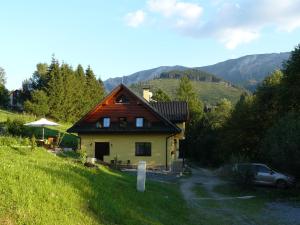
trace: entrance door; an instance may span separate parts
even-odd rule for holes
[[[185,158],[184,149],[186,149],[186,144],[185,140],[179,140],[179,157],[177,158],[183,159],[181,158]]]
[[[102,156],[109,155],[109,142],[95,142],[95,158],[99,160],[103,161],[104,157]]]

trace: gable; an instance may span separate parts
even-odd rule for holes
[[[143,99],[139,97],[124,85],[122,84],[116,88],[102,101],[73,126],[67,132],[86,133],[105,133],[118,132],[122,133],[127,132],[153,132],[174,133],[178,133],[181,131],[179,127],[172,123],[157,111]],[[110,117],[111,124],[109,128],[100,128],[96,125],[102,118]],[[135,125],[135,120],[140,117],[144,118],[147,125],[142,128],[137,128]],[[128,122],[128,126],[124,127],[120,127],[120,118],[125,118]]]
[[[92,123],[97,121],[104,117],[110,117],[111,122],[118,122],[120,117],[126,117],[129,122],[134,122],[136,117],[142,117],[151,122],[158,122],[161,120],[155,114],[149,111],[141,101],[134,95],[126,89],[123,88],[116,92],[117,93],[112,93],[105,101],[100,104],[91,112],[84,118],[84,122]],[[118,102],[120,98],[127,101],[122,103]]]

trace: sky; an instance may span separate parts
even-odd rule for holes
[[[50,63],[53,53],[59,61],[70,64],[74,67],[81,63],[86,68],[89,64],[97,76],[104,80],[113,77],[127,75],[142,70],[163,66],[181,65],[191,67],[209,65],[232,58],[237,58],[243,55],[291,51],[300,41],[300,0],[163,0],[67,0],[63,1],[53,0],[49,1],[31,0],[0,1],[0,67],[5,68],[7,80],[6,86],[9,90],[20,88],[23,80],[30,78],[35,70],[36,63]]]

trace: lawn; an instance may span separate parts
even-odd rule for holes
[[[177,225],[188,224],[188,211],[177,185],[165,184],[147,181],[145,193],[138,193],[135,188],[136,181],[135,177],[103,167],[91,169],[85,167],[76,159],[76,155],[61,157],[52,154],[41,148],[31,151],[30,148],[18,147],[0,146],[0,225],[21,224],[36,224],[40,225],[47,224],[86,224],[126,224],[130,225],[153,224],[164,224]]]

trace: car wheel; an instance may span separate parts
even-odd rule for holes
[[[280,189],[286,189],[287,187],[287,185],[286,181],[282,180],[278,180],[276,183],[276,187]]]

